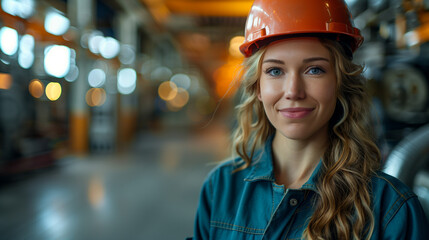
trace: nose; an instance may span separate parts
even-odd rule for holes
[[[301,74],[294,73],[290,73],[285,84],[285,91],[286,99],[293,100],[304,99],[306,95],[305,92],[305,86],[300,75]]]

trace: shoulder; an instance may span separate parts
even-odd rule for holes
[[[405,184],[398,179],[383,172],[377,172],[372,178],[371,185],[372,183],[373,210],[374,216],[378,231],[378,235],[380,239],[428,239],[429,234],[427,227],[427,220],[424,212],[416,194]]]
[[[241,158],[234,158],[222,162],[212,169],[208,175],[204,183],[203,188],[210,192],[213,198],[221,197],[222,199],[227,198],[234,198],[241,195],[246,191],[246,187],[250,182],[248,179],[253,176],[258,167],[257,161],[253,162],[246,168],[242,168],[245,163]]]
[[[381,195],[385,195],[387,194],[391,197],[396,197],[405,200],[416,196],[413,192],[408,186],[398,179],[392,176],[380,171],[378,171],[372,178],[372,189],[376,197],[377,193]]]
[[[405,224],[409,215],[418,212],[422,212],[421,206],[415,193],[405,184],[398,179],[383,172],[379,171],[372,178],[371,182],[372,186],[373,206],[374,216],[380,227],[380,231],[385,231],[388,226],[394,224],[396,225],[398,221],[405,221],[404,224]]]
[[[244,161],[240,158],[235,158],[231,159],[228,159],[217,164],[209,173],[205,182],[209,182],[211,184],[221,185],[224,184],[230,184],[244,179],[247,174],[251,171],[252,165],[246,168],[239,171],[240,167],[244,165]]]
[[[385,173],[379,171],[371,178],[371,188],[373,200],[375,211],[381,211],[379,212],[383,217],[383,221],[391,221],[390,220],[408,200],[417,198],[413,191],[405,184],[398,179]]]

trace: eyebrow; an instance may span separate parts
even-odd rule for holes
[[[284,64],[284,61],[275,59],[266,59],[268,60],[264,60],[263,63],[273,63]]]
[[[312,58],[304,59],[303,62],[306,63],[316,61],[325,61],[329,63],[329,59],[322,57],[314,57]]]
[[[307,63],[317,61],[324,61],[329,62],[329,59],[322,57],[311,57],[313,58],[308,58],[303,60],[303,63]],[[285,64],[284,61],[276,59],[266,59],[268,60],[264,60],[263,63],[270,63]]]

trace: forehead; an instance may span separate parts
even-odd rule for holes
[[[284,39],[277,41],[273,42],[267,46],[266,51],[264,55],[264,59],[271,58],[285,59],[290,58],[291,60],[295,59],[297,60],[301,58],[312,57],[322,57],[330,59],[330,53],[328,49],[322,44],[318,38],[314,37],[302,37],[298,38],[292,38]]]

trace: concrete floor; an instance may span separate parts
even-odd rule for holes
[[[191,134],[186,132],[141,133],[128,151],[120,154],[95,155],[83,157],[67,157],[59,160],[55,168],[34,173],[22,179],[0,185],[0,239],[27,240],[41,239],[45,240],[68,239],[86,240],[141,239],[147,240],[182,239],[192,235],[195,211],[197,206],[200,188],[204,179],[215,163],[227,157],[229,152],[229,133],[225,128],[215,127]]]

